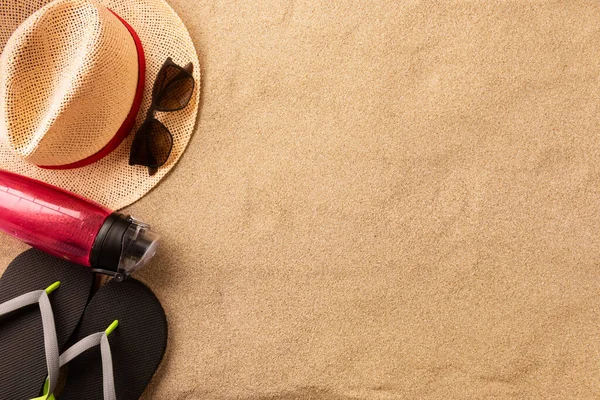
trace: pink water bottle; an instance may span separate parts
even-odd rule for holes
[[[149,226],[131,217],[116,213],[96,203],[74,194],[45,183],[12,173],[0,170],[0,230],[19,239],[32,246],[48,253],[91,268],[98,272],[112,275],[118,280],[122,280],[143,266],[155,255],[158,244],[159,235],[150,230]]]

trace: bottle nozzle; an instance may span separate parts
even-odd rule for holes
[[[123,237],[121,257],[119,262],[118,271],[124,275],[128,276],[141,268],[149,262],[156,254],[160,239],[160,235],[150,229],[150,226],[131,217],[130,216],[131,223]]]

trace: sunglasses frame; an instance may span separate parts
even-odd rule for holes
[[[182,67],[174,63],[170,56],[160,69],[153,86],[152,95],[152,101],[147,113],[146,118],[139,127],[135,135],[131,146],[129,162],[130,165],[141,165],[149,168],[150,175],[154,175],[158,168],[162,167],[167,162],[171,155],[173,147],[173,136],[169,129],[159,120],[155,116],[156,112],[176,112],[185,109],[189,104],[194,92],[196,83],[192,73],[186,69],[187,67]],[[171,144],[165,162],[153,164],[141,163],[135,160],[134,154],[136,141],[146,139],[141,135],[150,136],[142,134],[142,128],[149,123],[158,123],[166,132],[170,137]],[[158,78],[170,67],[176,68],[179,71],[178,74],[185,74],[191,80],[192,86],[190,92],[191,94],[187,102],[180,107],[175,109],[160,109],[157,104],[159,102],[158,93],[161,88],[162,82],[159,84]],[[187,64],[193,69],[193,63]]]

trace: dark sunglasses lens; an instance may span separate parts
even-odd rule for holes
[[[187,106],[192,96],[194,88],[194,79],[192,75],[179,66],[173,65],[166,65],[159,74],[154,89],[154,98],[155,106],[157,111],[177,111],[182,109]]]
[[[131,148],[130,161],[130,165],[141,165],[151,167],[160,167],[166,163],[170,155],[173,144],[172,136],[166,127],[159,121],[155,119],[151,119],[146,121],[139,129],[135,137]]]

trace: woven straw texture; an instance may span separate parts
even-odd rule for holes
[[[145,117],[145,112],[150,105],[152,85],[161,66],[169,56],[181,66],[193,61],[195,81],[200,82],[200,69],[196,52],[185,26],[169,5],[160,0],[125,1],[117,0],[95,2],[84,0],[61,0],[51,3],[37,0],[19,1],[0,0],[0,44],[5,50],[2,57],[5,73],[2,78],[4,104],[5,126],[0,125],[0,168],[38,179],[85,196],[113,209],[119,209],[137,200],[154,187],[174,166],[186,148],[195,124],[199,101],[199,84],[189,106],[182,111],[157,114],[157,118],[167,126],[173,135],[173,151],[167,163],[152,178],[145,167],[128,165],[129,150],[133,137],[132,133],[111,155],[87,167],[69,170],[44,170],[34,165],[62,165],[81,160],[101,150],[115,134],[131,109],[137,81],[138,59],[133,40],[124,25],[105,8],[111,9],[131,25],[141,39],[146,56],[147,68],[144,98],[133,133]]]
[[[7,133],[10,146],[23,158],[33,164],[50,166],[71,164],[93,155],[106,146],[114,136],[130,111],[137,88],[139,65],[135,44],[127,28],[107,8],[85,0],[61,0],[49,4],[29,18],[17,30],[3,50],[0,60],[0,98],[5,100],[0,103],[0,132]]]

